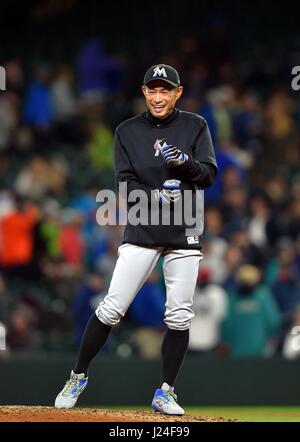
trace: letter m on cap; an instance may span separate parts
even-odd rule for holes
[[[154,70],[153,77],[157,77],[157,76],[161,77],[162,76],[166,78],[167,78],[167,75],[164,67],[160,68],[162,67],[157,66]]]

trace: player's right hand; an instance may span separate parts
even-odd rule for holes
[[[160,202],[164,204],[168,204],[177,202],[180,198],[181,196],[181,192],[180,188],[181,180],[171,179],[170,180],[166,180],[163,184],[162,189],[158,191],[157,197]]]
[[[188,160],[188,156],[179,149],[176,147],[172,145],[165,145],[161,150],[162,155],[168,167],[178,166],[183,164],[184,163]]]

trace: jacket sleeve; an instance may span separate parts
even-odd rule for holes
[[[133,167],[127,152],[121,140],[118,130],[116,130],[115,135],[114,145],[115,157],[115,181],[117,190],[120,182],[127,182],[127,194],[134,190],[142,190],[146,192],[148,198],[151,198],[151,190],[155,189],[147,185],[140,182],[134,171]]]
[[[183,174],[186,180],[203,188],[211,187],[216,177],[218,169],[215,154],[211,137],[207,123],[204,119],[200,130],[197,135],[193,145],[193,155],[188,154],[188,160],[182,165],[177,167],[181,167],[181,174]]]

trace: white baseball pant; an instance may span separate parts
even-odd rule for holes
[[[132,301],[156,265],[161,255],[164,257],[163,268],[166,289],[165,322],[168,328],[178,330],[185,330],[189,328],[194,314],[192,309],[194,293],[198,274],[199,261],[204,257],[200,250],[177,249],[173,249],[165,247],[143,247],[127,243],[120,245],[118,252],[118,259],[113,274],[108,292],[103,301],[100,303],[95,312],[99,320],[107,325],[114,326],[118,324],[120,320],[125,314]]]

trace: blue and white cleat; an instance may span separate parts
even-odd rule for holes
[[[64,408],[65,409],[69,409],[74,407],[80,394],[83,392],[86,387],[89,379],[84,377],[84,373],[80,374],[76,374],[71,370],[71,375],[69,380],[66,383],[64,387],[61,391],[56,398],[55,403],[55,407],[60,409]]]
[[[185,413],[184,409],[179,406],[177,402],[177,397],[174,392],[174,388],[169,386],[167,383],[163,383],[161,389],[156,389],[154,397],[152,401],[152,409],[154,412],[158,412],[170,415],[184,415]]]

